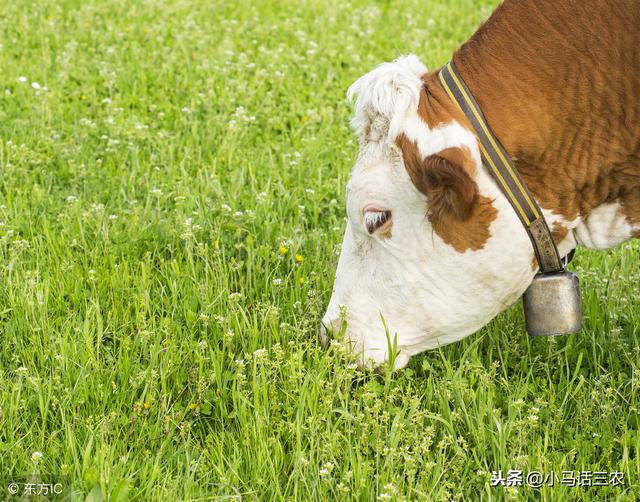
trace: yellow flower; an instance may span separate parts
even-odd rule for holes
[[[151,408],[152,404],[149,402],[144,402],[144,405],[143,403],[144,408],[148,410],[149,409]]]
[[[298,264],[299,263],[303,261],[303,255],[301,254],[296,254],[295,256],[295,260]]]
[[[303,285],[305,281],[305,278],[304,277],[300,277],[298,282],[299,282],[300,285]]]
[[[285,255],[288,253],[288,248],[283,246],[280,246],[279,250],[280,254]]]

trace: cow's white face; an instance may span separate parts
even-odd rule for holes
[[[509,204],[482,166],[475,136],[436,103],[428,104],[438,96],[426,97],[421,77],[427,70],[413,55],[384,65],[358,80],[349,91],[358,95],[354,125],[360,139],[360,151],[347,188],[347,224],[332,295],[323,323],[328,329],[339,330],[343,317],[346,322],[346,334],[361,362],[368,366],[378,366],[387,361],[389,342],[397,346],[396,369],[405,366],[412,355],[456,341],[478,330],[496,315],[517,300],[530,283],[535,271],[532,267],[533,252],[527,235]],[[445,117],[446,121],[429,126],[421,114],[430,110]]]

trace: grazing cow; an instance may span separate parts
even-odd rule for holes
[[[347,224],[330,304],[323,320],[322,337],[326,340],[326,328],[336,331],[346,319],[346,335],[365,366],[379,366],[389,359],[389,335],[397,346],[396,369],[405,366],[412,355],[459,340],[479,329],[521,296],[539,270],[530,239],[511,205],[483,164],[475,131],[444,90],[436,72],[429,72],[415,55],[384,64],[357,80],[349,90],[349,97],[357,96],[352,123],[361,145],[347,188]],[[602,1],[598,0],[506,0],[451,58],[545,216],[561,257],[578,246],[594,249],[610,248],[640,234],[640,7],[637,0]]]

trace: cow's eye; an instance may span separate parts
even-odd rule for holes
[[[364,210],[364,222],[366,229],[369,234],[373,234],[377,230],[391,220],[391,210],[379,210]]]

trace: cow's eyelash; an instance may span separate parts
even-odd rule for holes
[[[381,211],[365,211],[364,216],[364,220],[365,226],[369,234],[373,234],[376,230],[386,223],[391,217],[391,211],[387,210]]]

